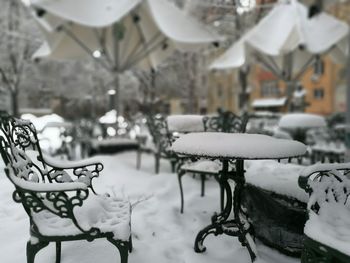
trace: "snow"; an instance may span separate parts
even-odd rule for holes
[[[328,142],[328,143],[324,141],[319,141],[315,143],[317,144],[311,146],[311,149],[315,151],[326,152],[338,154],[345,154],[346,150],[346,147],[344,143],[342,142]]]
[[[350,249],[348,245],[350,241],[350,208],[347,202],[349,190],[350,190],[350,181],[346,175],[335,169],[349,169],[350,163],[334,165],[331,164],[315,165],[308,170],[306,169],[303,174],[307,172],[313,173],[317,168],[317,171],[329,171],[330,176],[323,176],[321,180],[310,181],[309,184],[312,189],[312,193],[308,203],[308,208],[310,217],[305,226],[304,232],[311,238],[340,251],[350,256]],[[315,204],[319,205],[318,215],[311,209]]]
[[[40,144],[43,150],[50,153],[61,147],[62,141],[60,138],[61,130],[62,127],[58,126],[54,126],[51,124],[56,124],[65,125],[63,118],[56,114],[45,115],[40,117],[37,117],[31,114],[23,114],[20,119],[25,119],[31,121],[35,127],[38,133],[38,137],[40,141]]]
[[[23,119],[31,121],[37,130],[38,131],[42,131],[46,125],[47,125],[50,123],[63,123],[64,121],[64,119],[58,115],[56,114],[52,114],[46,115],[39,117],[34,116],[36,115],[28,114],[23,114],[22,116],[21,114],[21,119]]]
[[[200,160],[192,163],[187,163],[181,166],[181,169],[193,172],[203,172],[203,171],[216,174],[217,173],[221,170],[222,170],[222,167],[221,162],[216,161],[204,160]]]
[[[309,215],[310,217],[306,224],[304,229],[304,233],[311,238],[340,251],[350,256],[350,249],[349,245],[350,239],[350,210],[342,204],[332,203],[325,202],[321,207],[319,215],[317,215],[313,212]]]
[[[341,170],[350,169],[350,163],[317,163],[307,167],[301,171],[301,176],[307,176],[312,174],[316,172],[322,171],[326,171]]]
[[[91,194],[84,202],[82,207],[74,207],[74,215],[81,228],[87,231],[94,227],[98,228],[103,232],[113,232],[114,238],[126,241],[128,241],[130,236],[130,220],[131,208],[129,202],[126,200],[119,199],[114,197],[98,196]],[[46,210],[33,214],[33,218],[39,229],[42,234],[47,235],[61,236],[68,235],[75,235],[83,233],[74,225],[73,221],[67,218],[62,218]]]
[[[116,110],[112,110],[107,112],[103,116],[99,118],[99,122],[101,123],[108,124],[113,124],[117,122],[117,112]]]
[[[122,196],[129,199],[133,207],[131,225],[134,249],[129,256],[129,263],[149,262],[162,263],[211,263],[215,262],[230,263],[234,258],[237,263],[251,263],[247,250],[239,244],[237,238],[226,236],[215,237],[210,235],[206,240],[207,251],[199,255],[192,250],[195,237],[199,230],[210,223],[210,219],[213,213],[220,210],[219,201],[219,188],[217,183],[213,178],[206,181],[206,197],[200,197],[200,181],[190,176],[183,177],[186,202],[186,210],[185,214],[180,214],[180,201],[177,176],[170,173],[170,164],[166,161],[161,159],[161,171],[156,177],[154,173],[154,159],[153,155],[142,154],[142,170],[135,170],[136,152],[129,152],[111,156],[99,156],[105,167],[102,175],[93,182],[97,192],[102,193],[108,192],[114,197]],[[8,263],[26,262],[25,247],[29,237],[29,220],[21,205],[16,203],[11,199],[14,188],[7,178],[3,174],[3,170],[0,166],[0,253],[2,257],[1,262]],[[69,263],[81,262],[88,263],[101,263],[120,262],[118,250],[104,239],[100,239],[92,242],[80,241],[62,242],[62,262]],[[255,263],[296,263],[300,260],[287,257],[257,242],[259,258]],[[55,248],[53,243],[39,252],[34,263],[46,263],[54,261],[55,255]]]
[[[253,107],[256,108],[274,107],[280,107],[285,105],[286,101],[286,97],[282,97],[284,98],[278,98],[260,99],[255,99],[252,104]]]
[[[72,168],[73,167],[77,167],[93,165],[97,163],[101,163],[101,160],[97,157],[93,157],[81,160],[74,161],[64,160],[49,156],[50,155],[44,154],[43,153],[43,158],[45,163],[53,167],[61,168],[68,167]]]
[[[305,96],[307,92],[306,91],[305,89],[301,89],[299,90],[295,90],[293,93],[293,97],[296,98],[301,98]]]
[[[266,190],[282,195],[294,198],[302,202],[307,203],[309,199],[308,194],[302,189],[298,185],[298,179],[301,171],[305,168],[299,165],[293,164],[278,163],[277,161],[271,160],[256,160],[252,161],[246,161],[246,170],[245,177],[247,183]]]
[[[197,133],[187,134],[182,136],[173,143],[172,150],[180,154],[213,157],[252,159],[267,159],[286,158],[305,154],[306,150],[306,146],[300,142],[282,139],[277,139],[270,136],[255,134],[223,133],[214,132],[210,133]]]
[[[109,138],[101,140],[93,140],[91,141],[92,145],[93,148],[97,148],[101,146],[109,146],[128,145],[136,145],[138,144],[137,140],[133,139],[126,138],[120,137],[121,138],[115,137],[117,138]]]
[[[28,181],[26,181],[17,177],[13,175],[10,175],[11,180],[18,186],[23,189],[31,191],[39,192],[52,191],[52,192],[57,191],[71,191],[80,189],[85,190],[87,189],[87,185],[85,183],[79,182],[64,183],[54,184],[49,184],[39,183]]]
[[[292,113],[282,116],[281,118],[278,125],[280,128],[291,129],[302,128],[300,129],[326,127],[327,125],[325,120],[322,116],[314,114],[302,113]]]
[[[201,115],[172,115],[167,117],[168,129],[172,132],[199,132],[204,131],[203,116]]]

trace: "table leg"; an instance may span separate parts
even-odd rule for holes
[[[243,246],[246,246],[253,262],[256,258],[256,251],[255,244],[249,232],[250,230],[250,225],[244,213],[241,208],[241,197],[245,182],[244,177],[244,164],[243,160],[237,160],[236,167],[236,171],[234,175],[230,175],[228,168],[228,161],[223,159],[223,168],[218,179],[219,183],[226,195],[226,203],[224,208],[220,214],[215,213],[211,219],[212,223],[199,232],[196,237],[194,247],[195,251],[199,253],[207,250],[203,243],[206,237],[211,234],[218,235],[224,234],[237,237]],[[228,180],[229,178],[235,181],[234,196],[232,196],[232,190]],[[233,219],[229,219],[232,209],[233,211]]]

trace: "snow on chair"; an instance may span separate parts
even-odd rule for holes
[[[32,123],[1,114],[0,119],[0,152],[6,166],[5,170],[8,178],[14,184],[15,188],[13,195],[14,201],[22,204],[29,217],[30,229],[30,239],[27,243],[27,263],[33,263],[37,252],[52,242],[56,242],[56,263],[60,263],[61,255],[61,242],[65,241],[80,240],[92,241],[98,238],[105,238],[119,249],[122,263],[128,263],[128,252],[132,250],[130,221],[131,213],[130,203],[126,200],[108,196],[97,195],[93,189],[92,180],[99,175],[103,168],[101,163],[90,162],[86,160],[79,162],[66,162],[60,167],[58,162],[51,165],[45,162],[46,157],[42,154],[35,129]]]
[[[204,196],[205,192],[205,181],[208,176],[214,176],[218,180],[219,173],[222,169],[222,165],[221,162],[213,160],[190,160],[182,160],[183,163],[179,168],[177,172],[178,174],[178,179],[180,190],[181,203],[181,207],[180,212],[183,213],[184,209],[184,196],[182,182],[182,177],[186,174],[200,175],[201,181],[201,196]],[[215,132],[238,133],[245,133],[246,127],[248,120],[248,116],[245,114],[240,117],[232,112],[219,109],[217,115],[211,116],[207,116],[203,117],[204,132]],[[221,208],[223,208],[224,200],[224,193],[222,188],[220,186],[220,202]]]
[[[341,164],[315,164],[303,170],[299,179],[299,186],[305,190],[310,196],[308,206],[309,218],[305,225],[304,232],[306,236],[301,261],[303,263],[315,263],[350,262],[350,208],[348,200],[350,193],[350,163],[345,163]]]

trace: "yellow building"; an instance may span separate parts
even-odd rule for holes
[[[331,114],[336,111],[335,91],[337,86],[341,67],[333,63],[329,57],[321,58],[321,71],[319,74],[315,73],[315,67],[309,67],[298,82],[305,91],[300,94],[305,96],[306,107],[304,112],[326,115]],[[251,104],[253,109],[260,110],[269,110],[277,112],[287,112],[286,82],[277,79],[272,73],[265,70],[259,66],[255,66],[251,76],[251,81],[253,88],[251,95]]]
[[[234,71],[215,71],[211,72],[208,72],[208,86],[207,109],[208,113],[216,112],[218,108],[221,108],[235,112],[239,111],[238,110],[238,99],[240,91],[240,87],[236,80]]]

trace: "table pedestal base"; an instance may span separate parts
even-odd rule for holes
[[[224,234],[237,237],[241,244],[247,248],[252,261],[253,262],[256,258],[256,249],[255,244],[250,234],[250,225],[244,212],[241,207],[241,194],[245,184],[244,173],[243,160],[236,160],[236,171],[233,173],[228,171],[228,161],[223,159],[223,169],[217,179],[220,185],[226,194],[226,203],[224,208],[220,214],[215,213],[211,219],[212,223],[200,231],[195,239],[194,250],[198,253],[204,252],[206,248],[203,244],[206,237],[211,234],[218,235]],[[228,181],[229,178],[235,181],[234,196],[232,196],[232,190]],[[233,211],[233,219],[229,219],[229,218]]]

